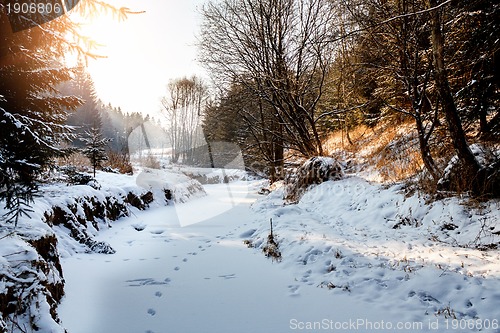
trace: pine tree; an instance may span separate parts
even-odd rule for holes
[[[62,94],[58,89],[61,83],[73,79],[73,70],[65,64],[65,57],[69,52],[83,58],[95,56],[90,52],[95,43],[79,34],[78,24],[72,21],[68,15],[63,15],[55,20],[20,31],[11,25],[5,11],[0,9],[0,198],[8,212],[3,218],[8,222],[17,222],[21,215],[26,215],[31,202],[38,189],[37,183],[43,172],[55,166],[55,158],[65,155],[71,151],[61,148],[61,142],[72,140],[71,128],[65,124],[68,113],[81,105],[82,101],[78,96]],[[111,12],[119,18],[125,18],[130,11],[126,8],[117,9],[100,1],[94,0],[81,0],[77,10],[83,15],[92,16],[102,10]],[[18,17],[21,21],[27,18]]]
[[[54,158],[66,154],[66,150],[60,148],[60,143],[71,138],[71,129],[64,124],[68,111],[80,106],[80,99],[75,96],[65,96],[59,93],[55,87],[60,83],[71,79],[71,70],[63,66],[61,59],[65,49],[58,38],[50,35],[48,31],[56,32],[63,31],[68,23],[64,19],[48,23],[43,30],[38,27],[13,33],[7,22],[7,16],[0,12],[0,138],[0,200],[4,200],[8,213],[3,217],[9,222],[17,222],[21,215],[27,215],[28,210],[22,208],[29,206],[37,189],[37,178],[46,170],[54,166]]]
[[[97,94],[94,83],[92,78],[84,66],[84,64],[80,62],[75,70],[74,78],[65,84],[61,91],[68,95],[75,95],[81,98],[84,103],[68,116],[66,123],[74,128],[75,138],[73,145],[77,147],[82,147],[85,145],[78,139],[81,137],[92,128],[96,119],[101,116],[98,106],[98,101]]]
[[[96,173],[96,169],[101,166],[103,162],[107,160],[106,148],[111,139],[103,137],[98,126],[95,126],[90,129],[91,130],[86,132],[86,137],[80,139],[85,143],[86,147],[82,151],[85,156],[88,157],[93,167],[93,175],[95,179]]]

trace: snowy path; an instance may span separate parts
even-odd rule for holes
[[[210,196],[178,206],[177,213],[173,207],[157,207],[115,223],[112,229],[101,232],[99,239],[109,242],[118,252],[113,255],[79,254],[62,260],[66,282],[66,296],[59,311],[64,326],[72,333],[198,333],[293,332],[315,321],[321,321],[325,328],[334,329],[333,325],[348,324],[349,320],[362,324],[361,319],[378,323],[398,316],[385,309],[377,309],[371,304],[307,284],[299,283],[291,273],[281,265],[267,260],[259,250],[246,248],[242,241],[263,224],[250,209],[250,203],[256,199],[255,195],[246,196],[245,182],[231,184],[232,201],[241,203],[217,216],[212,212],[224,211],[224,200],[227,208],[226,185],[213,185],[206,188]],[[216,216],[195,225],[187,216],[198,218],[204,215]],[[356,332],[365,331],[366,326],[357,326]]]

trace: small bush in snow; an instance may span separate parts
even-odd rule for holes
[[[307,161],[286,179],[285,199],[290,202],[297,202],[307,190],[310,186],[332,180],[339,180],[344,177],[344,173],[339,162],[332,158],[328,157],[313,157]]]
[[[442,316],[446,319],[457,319],[457,317],[454,310],[449,305],[447,306],[442,308],[438,310],[437,311],[435,314],[437,316]]]
[[[270,233],[268,236],[267,240],[267,244],[263,247],[263,251],[265,255],[269,258],[270,257],[273,261],[275,260],[279,262],[282,258],[281,253],[279,249],[278,243],[275,241],[274,236],[273,230],[272,219],[270,221],[271,226]]]
[[[114,152],[112,151],[108,151],[107,153],[108,161],[107,159],[108,166],[110,169],[118,171],[119,173],[132,175],[133,173],[133,168],[128,154]]]
[[[160,162],[157,157],[152,154],[148,154],[144,159],[141,164],[145,167],[153,169],[161,169],[161,165]]]
[[[87,185],[95,179],[91,176],[91,175],[77,171],[76,167],[72,166],[63,166],[65,167],[60,167],[60,172],[61,170],[65,176],[66,174],[68,184],[75,185]]]

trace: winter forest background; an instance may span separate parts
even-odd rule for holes
[[[84,70],[85,57],[95,56],[92,42],[78,34],[78,24],[65,18],[49,22],[46,30],[29,29],[9,36],[7,17],[2,15],[2,113],[2,197],[13,214],[21,202],[27,204],[35,191],[37,182],[57,165],[57,159],[68,158],[84,145],[82,139],[94,127],[99,128],[99,134],[110,141],[104,149],[125,159],[129,159],[128,140],[132,131],[151,122],[158,130],[150,137],[165,143],[147,143],[164,148],[171,147],[172,162],[201,163],[202,158],[195,159],[196,150],[206,142],[235,142],[244,153],[247,166],[275,181],[285,177],[285,164],[313,156],[336,154],[336,148],[328,147],[328,140],[340,132],[350,150],[362,150],[364,137],[375,132],[393,136],[394,141],[381,149],[385,157],[376,163],[399,170],[387,171],[393,181],[417,175],[426,191],[437,191],[432,188],[441,185],[443,190],[470,191],[479,196],[492,194],[499,188],[495,152],[499,129],[498,96],[498,5],[490,1],[455,2],[449,1],[344,1],[311,0],[306,2],[276,1],[227,1],[208,3],[202,9],[203,21],[199,38],[200,60],[210,72],[213,86],[197,77],[173,79],[169,84],[160,115],[153,119],[143,113],[123,114],[119,106],[103,105],[93,87],[92,79]],[[77,9],[88,15],[100,15],[109,10],[118,18],[127,16],[127,9],[118,9],[84,0]],[[67,67],[63,59],[70,51],[82,58],[76,67]],[[445,170],[453,155],[457,155],[460,178]],[[486,161],[474,154],[470,147],[473,143],[480,146]]]
[[[21,218],[31,216],[35,199],[45,194],[39,189],[47,184],[90,185],[95,187],[96,172],[132,174],[136,164],[162,170],[165,159],[171,164],[213,168],[228,165],[241,150],[246,171],[271,182],[296,182],[294,171],[308,159],[319,156],[334,157],[345,171],[371,174],[371,180],[386,184],[402,183],[408,193],[420,193],[434,200],[450,197],[466,197],[482,202],[498,199],[500,188],[500,3],[488,0],[455,1],[451,0],[215,0],[206,2],[201,10],[202,23],[198,37],[199,61],[207,70],[209,79],[193,76],[169,80],[160,109],[123,112],[119,106],[103,103],[86,68],[86,60],[100,56],[97,44],[79,31],[80,23],[65,15],[42,25],[13,33],[6,10],[6,1],[0,1],[0,201],[4,212],[0,223],[2,230],[14,230]],[[81,0],[74,10],[83,16],[108,15],[117,20],[141,14],[94,0]],[[0,311],[5,317],[17,311],[10,298],[11,290],[0,295]],[[0,273],[0,281],[12,283],[10,276]],[[303,180],[307,186],[320,180]],[[494,250],[499,244],[488,244]]]

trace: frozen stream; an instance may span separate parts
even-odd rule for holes
[[[363,307],[362,319],[375,320],[390,316],[386,311],[378,310],[371,305],[362,304],[346,295],[333,294],[316,286],[303,284],[298,288],[296,279],[283,263],[275,263],[265,258],[259,250],[248,249],[242,241],[265,221],[259,221],[259,216],[251,211],[250,204],[257,199],[257,194],[248,194],[248,183],[240,182],[229,185],[212,185],[205,187],[210,196],[173,207],[155,207],[114,223],[113,228],[101,232],[99,239],[109,242],[118,252],[113,255],[79,254],[62,260],[66,284],[66,296],[58,312],[69,333],[200,333],[291,332],[306,328],[307,322],[333,320],[339,322],[357,319],[356,312]]]

